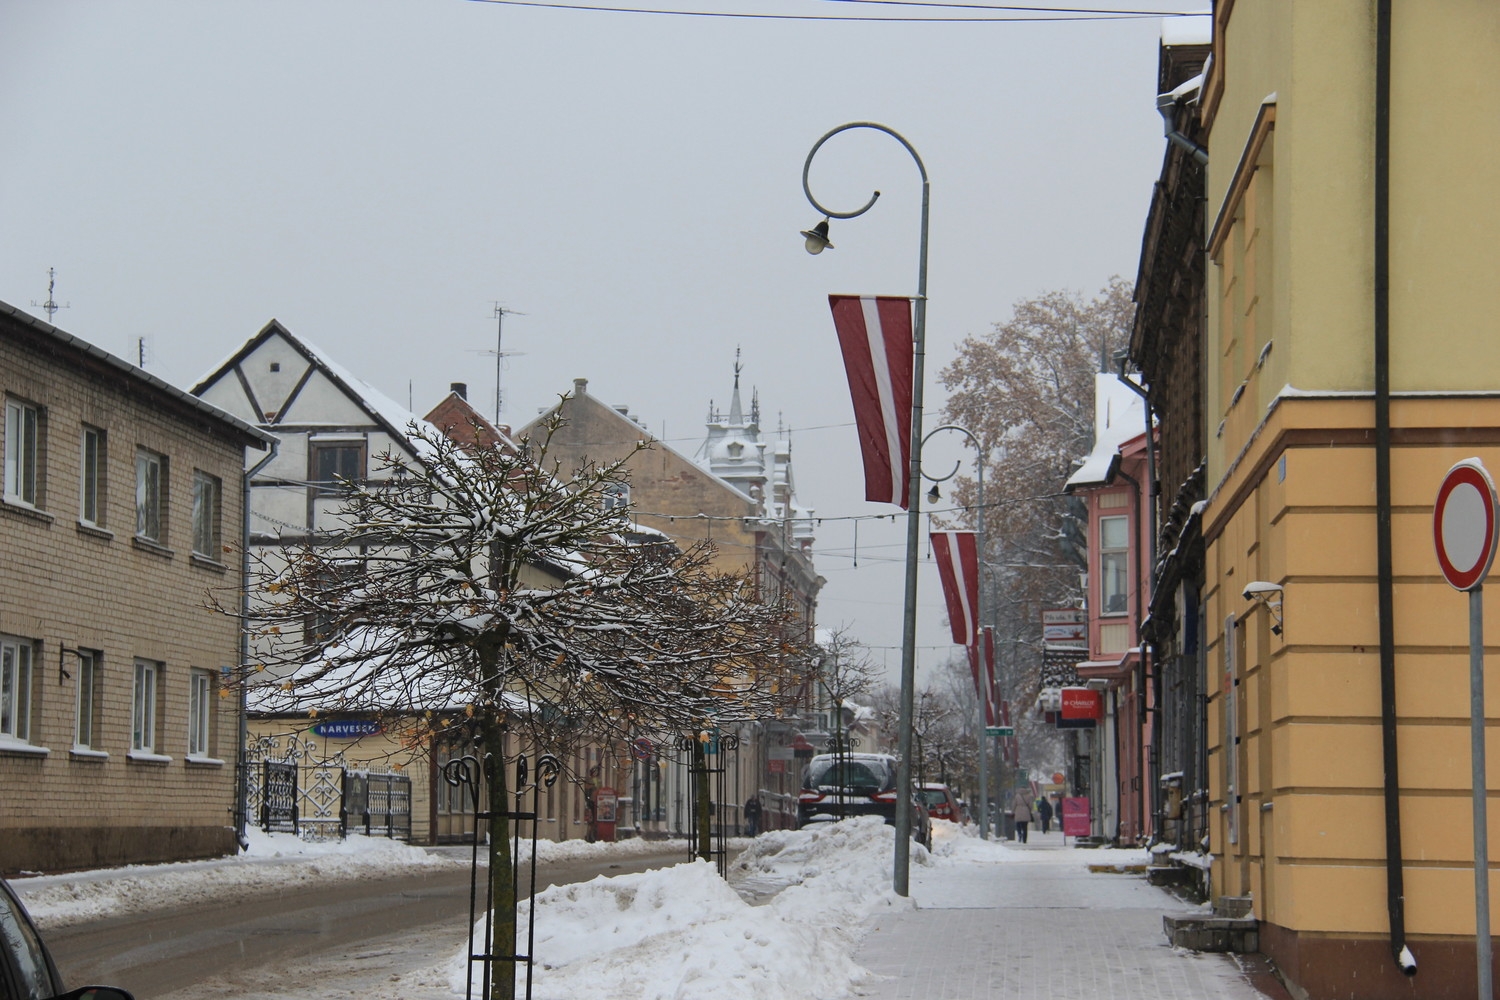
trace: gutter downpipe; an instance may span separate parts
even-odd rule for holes
[[[248,763],[247,753],[248,731],[247,705],[248,657],[248,629],[250,602],[250,540],[251,494],[253,477],[278,457],[280,438],[271,435],[267,455],[244,474],[242,505],[242,559],[239,686],[238,701],[238,742],[236,758],[236,795],[235,818],[236,838],[241,850],[248,849]]]
[[[1142,666],[1148,673],[1152,696],[1149,712],[1154,718],[1151,737],[1152,767],[1159,770],[1160,758],[1162,687],[1161,672],[1153,657],[1146,659],[1147,644],[1141,633],[1142,619],[1139,610],[1141,606],[1149,607],[1152,602],[1147,599],[1145,588],[1148,579],[1152,584],[1150,598],[1155,598],[1155,580],[1159,567],[1157,555],[1160,484],[1156,469],[1155,455],[1156,445],[1151,397],[1147,390],[1126,376],[1122,362],[1121,370],[1115,377],[1142,399],[1145,419],[1147,477],[1147,511],[1148,533],[1147,544],[1140,549],[1148,556],[1149,577],[1143,574],[1139,586],[1136,631],[1136,642],[1142,653]],[[1153,838],[1161,830],[1161,790],[1158,777],[1152,773],[1150,798],[1153,821]],[[1144,785],[1147,768],[1142,763],[1142,780]],[[1143,703],[1141,715],[1145,718],[1148,708]]]
[[[1404,922],[1404,882],[1400,819],[1394,631],[1389,334],[1390,245],[1390,140],[1392,9],[1391,0],[1377,0],[1374,147],[1374,378],[1379,640],[1386,847],[1387,900],[1392,958],[1407,977],[1415,974],[1418,966],[1406,945]]]
[[[1157,95],[1156,107],[1164,122],[1164,135],[1169,142],[1182,148],[1199,164],[1207,166],[1209,161],[1208,151],[1176,128],[1173,117],[1177,102],[1177,96],[1170,92]]]

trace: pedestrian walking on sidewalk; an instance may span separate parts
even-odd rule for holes
[[[746,802],[743,808],[743,815],[745,822],[745,837],[755,837],[758,833],[762,808],[758,796],[752,795]]]
[[[1027,789],[1018,789],[1013,793],[1012,808],[1017,840],[1023,844],[1027,842],[1027,828],[1032,816],[1029,792]]]
[[[1038,816],[1041,831],[1044,835],[1049,833],[1051,821],[1053,817],[1053,809],[1047,796],[1043,796],[1039,801]]]

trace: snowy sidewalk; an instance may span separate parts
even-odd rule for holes
[[[918,909],[880,914],[853,959],[879,977],[855,986],[853,995],[874,1000],[979,1000],[983,998],[1067,1000],[1198,1000],[1207,996],[1229,1000],[1260,1000],[1281,994],[1259,992],[1231,956],[1187,952],[1170,948],[1163,934],[1162,915],[1169,912],[1193,912],[1193,908],[1135,875],[1090,872],[1088,863],[1115,864],[1125,855],[1139,864],[1145,853],[1064,848],[1060,833],[1044,836],[1033,833],[1029,845],[985,843],[968,837],[936,845],[942,864],[912,868],[910,890]]]

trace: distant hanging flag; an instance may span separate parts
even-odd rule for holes
[[[983,659],[980,658],[981,643],[976,642],[968,646],[967,651],[977,696],[980,700],[984,710],[985,727],[1010,725],[1003,721],[995,680],[994,662],[995,656],[994,634],[992,629],[984,629]]]
[[[911,299],[899,297],[829,295],[830,304],[843,356],[854,407],[865,472],[866,500],[893,503],[905,509],[909,504],[913,370],[914,356]]]
[[[975,643],[978,633],[979,589],[979,565],[976,533],[967,531],[931,532],[930,537],[946,601],[953,642],[959,645],[969,646]]]

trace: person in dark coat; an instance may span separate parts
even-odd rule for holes
[[[761,811],[761,805],[758,796],[752,795],[746,802],[743,808],[743,813],[745,824],[746,836],[753,837],[758,834]]]
[[[1054,814],[1054,810],[1047,796],[1043,796],[1039,803],[1038,814],[1041,832],[1046,835],[1050,829],[1050,824]]]

